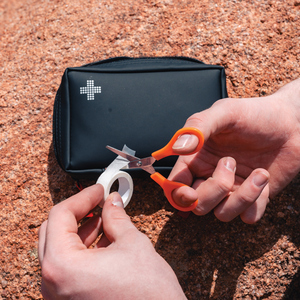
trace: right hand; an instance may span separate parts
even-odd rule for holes
[[[196,154],[189,156],[180,156],[168,179],[181,182],[192,187],[181,187],[173,192],[173,198],[180,205],[187,206],[198,199],[198,205],[193,212],[198,215],[204,215],[213,209],[217,218],[223,221],[229,221],[239,215],[245,223],[254,223],[261,218],[269,201],[269,196],[273,197],[291,181],[300,170],[300,78],[285,86],[273,95],[261,98],[237,99],[223,99],[216,102],[211,108],[193,115],[187,120],[185,127],[195,127],[203,132],[205,140],[203,148]],[[197,140],[195,136],[185,136],[182,140],[178,139],[173,148],[179,155],[184,154],[196,148]]]

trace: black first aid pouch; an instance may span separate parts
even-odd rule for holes
[[[72,67],[65,70],[62,81],[55,98],[53,122],[53,142],[55,154],[58,162],[62,169],[68,173],[75,179],[96,179],[115,158],[115,154],[106,149],[106,144],[121,150],[125,144],[136,152],[136,157],[146,157],[167,144],[177,130],[184,126],[186,119],[193,114],[211,106],[216,100],[227,97],[225,73],[224,67],[204,64],[199,60],[183,57],[132,58],[124,57],[119,57],[93,63],[79,67]],[[169,157],[155,163],[156,170],[160,172],[170,171],[178,157]],[[133,175],[134,171],[130,170]]]

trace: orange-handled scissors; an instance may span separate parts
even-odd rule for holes
[[[125,158],[129,161],[127,169],[141,168],[151,174],[151,178],[157,183],[161,186],[164,191],[166,197],[172,206],[177,209],[181,211],[189,211],[194,210],[198,203],[198,200],[188,207],[184,207],[177,204],[174,202],[172,195],[173,190],[186,185],[178,182],[171,181],[167,179],[159,173],[155,171],[154,167],[152,166],[155,161],[170,156],[174,155],[178,155],[178,153],[175,153],[172,148],[174,144],[179,137],[184,134],[190,134],[194,135],[198,137],[198,143],[197,148],[193,151],[184,155],[190,155],[195,153],[199,151],[202,147],[204,142],[204,138],[202,132],[195,128],[190,127],[186,127],[181,129],[176,132],[170,141],[166,146],[159,150],[152,153],[150,157],[142,158],[141,159],[109,146],[106,146],[108,149],[124,158]]]

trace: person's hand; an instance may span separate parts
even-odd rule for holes
[[[245,223],[254,223],[261,218],[269,201],[269,196],[273,197],[293,179],[300,169],[300,78],[282,88],[273,95],[262,98],[238,99],[223,99],[218,101],[209,109],[193,115],[187,120],[185,127],[194,127],[199,129],[204,133],[205,143],[199,153],[189,156],[180,156],[171,173],[169,179],[187,184],[192,187],[181,187],[173,192],[174,199],[178,204],[186,206],[198,199],[198,205],[193,212],[198,215],[203,215],[214,209],[215,216],[222,221],[229,221],[239,215]],[[177,153],[183,154],[196,148],[197,138],[190,134],[179,138],[173,148]]]
[[[42,293],[45,299],[111,299],[115,300],[138,299],[186,299],[183,292],[173,271],[163,258],[157,254],[150,241],[147,237],[136,229],[123,209],[123,203],[118,193],[113,193],[105,202],[102,213],[102,217],[94,216],[79,228],[77,223],[101,202],[103,195],[103,187],[98,184],[88,188],[55,206],[51,209],[48,220],[42,224],[39,233],[39,258],[42,270]],[[101,238],[94,247],[90,247],[97,237],[100,231],[104,233]]]

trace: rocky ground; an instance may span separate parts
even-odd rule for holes
[[[0,174],[0,234],[1,238],[0,277],[0,299],[42,299],[40,292],[41,277],[37,254],[37,233],[39,227],[54,204],[77,192],[74,181],[60,169],[55,159],[52,144],[52,113],[55,94],[65,68],[117,56],[187,56],[199,59],[209,64],[219,64],[226,68],[228,93],[230,97],[248,97],[269,95],[283,85],[299,77],[300,63],[300,0],[256,0],[248,1],[230,0],[174,1],[136,0],[86,0],[1,0],[0,5]],[[166,201],[159,187],[148,179],[135,179],[134,196],[127,210],[135,225],[150,238],[157,251],[165,258],[175,271],[186,294],[189,299],[299,299],[300,283],[298,268],[300,263],[299,202],[300,178],[296,178],[282,193],[272,200],[263,219],[253,226],[244,224],[238,219],[226,224],[220,222],[211,214],[200,218],[192,214],[185,220]]]

